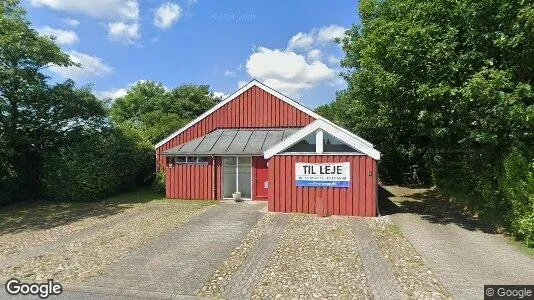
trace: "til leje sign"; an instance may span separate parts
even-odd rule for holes
[[[305,187],[350,187],[350,162],[345,163],[323,163],[319,164],[305,163],[296,163],[295,166],[296,186]]]

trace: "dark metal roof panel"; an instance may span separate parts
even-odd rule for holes
[[[180,145],[164,152],[165,155],[262,155],[264,151],[273,146],[297,131],[300,128],[260,128],[258,129],[218,129],[204,136]]]
[[[224,130],[221,134],[220,138],[218,140],[215,144],[210,152],[211,153],[226,153],[229,147],[233,141],[237,133],[237,130]]]
[[[263,149],[267,149],[273,146],[282,140],[283,135],[283,131],[269,131],[267,134],[266,138],[262,147]]]
[[[211,152],[214,147],[220,138],[223,132],[222,130],[217,130],[215,131],[210,133],[205,136],[202,142],[197,148],[196,151],[200,152],[205,153]]]
[[[236,133],[235,137],[230,145],[227,150],[228,153],[243,153],[246,146],[252,133],[252,130],[240,130]]]
[[[249,153],[262,153],[263,147],[264,142],[268,132],[267,130],[255,130],[257,131],[253,131],[248,142],[245,147],[244,152]]]

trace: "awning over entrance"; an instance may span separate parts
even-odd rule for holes
[[[262,155],[268,149],[272,147],[302,128],[262,128],[260,129],[219,129],[201,137],[165,151],[163,155],[176,155],[180,156],[185,155]]]

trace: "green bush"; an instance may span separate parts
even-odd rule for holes
[[[154,165],[153,149],[147,144],[142,142],[138,135],[132,130],[115,128],[100,132],[83,134],[75,143],[45,157],[43,167],[42,183],[44,195],[47,199],[70,201],[89,201],[96,200],[130,190],[139,185],[146,184],[146,179],[149,175]]]
[[[501,180],[502,189],[506,200],[510,203],[511,207],[508,217],[512,232],[518,239],[524,240],[525,244],[530,247],[534,247],[534,155],[519,151],[518,149],[514,149],[507,157],[504,164],[503,178]]]
[[[157,193],[163,195],[165,195],[166,189],[166,179],[164,171],[160,170],[157,173],[156,171],[155,177],[152,183],[152,189]]]

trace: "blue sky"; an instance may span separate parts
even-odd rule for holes
[[[71,55],[73,60],[83,64],[83,69],[54,67],[47,70],[53,79],[73,78],[79,85],[92,84],[95,93],[101,97],[115,97],[123,95],[129,86],[140,80],[156,80],[171,88],[186,83],[209,84],[214,93],[228,95],[238,89],[240,85],[255,78],[312,108],[334,99],[336,91],[345,88],[345,82],[339,78],[339,61],[343,54],[339,46],[332,42],[332,38],[341,36],[345,29],[358,22],[357,2],[348,0],[330,1],[289,1],[185,0],[167,1],[145,0],[100,0],[84,1],[62,0],[23,0],[23,4],[34,27],[43,35],[55,35],[63,50]]]

